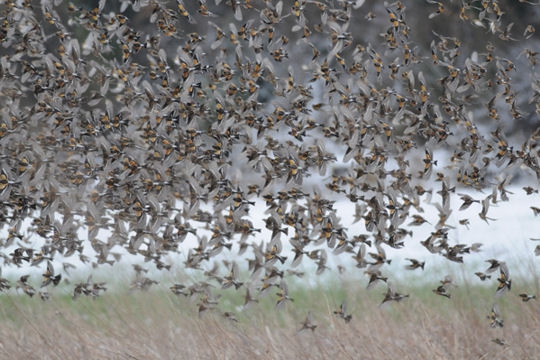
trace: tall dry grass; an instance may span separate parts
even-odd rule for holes
[[[160,291],[129,293],[107,293],[101,298],[72,301],[66,297],[47,302],[20,296],[6,296],[1,299],[0,321],[0,359],[66,359],[70,358],[123,359],[343,359],[535,359],[540,353],[540,308],[536,299],[524,304],[516,294],[511,293],[497,300],[504,320],[504,328],[491,328],[487,316],[494,300],[491,289],[478,287],[456,289],[451,299],[434,296],[428,288],[415,291],[416,296],[381,308],[378,304],[383,287],[370,292],[349,286],[347,291],[322,288],[297,290],[290,292],[295,301],[276,311],[273,303],[275,299],[270,295],[258,304],[239,312],[236,306],[240,299],[225,299],[223,308],[208,311],[199,316],[195,301]],[[333,314],[344,298],[353,317],[349,324]],[[315,331],[298,331],[308,311],[312,311],[314,323],[318,325]],[[221,315],[228,308],[236,311],[238,321],[233,321]],[[498,345],[493,339],[501,339],[506,344]]]

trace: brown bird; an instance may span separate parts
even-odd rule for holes
[[[523,186],[523,189],[526,193],[528,195],[532,195],[534,193],[538,193],[538,190],[533,188],[529,186],[525,186],[524,188]]]
[[[238,322],[238,319],[237,319],[235,314],[231,312],[224,312],[223,315],[223,317],[229,320],[234,322]]]
[[[451,294],[448,292],[451,287],[455,287],[458,286],[454,284],[453,281],[452,277],[450,275],[446,275],[444,279],[440,281],[441,285],[440,285],[435,289],[432,290],[435,294],[449,298],[451,298]]]
[[[536,295],[535,295],[524,293],[519,294],[519,295],[523,302],[527,302],[533,299],[536,299]]]
[[[39,295],[41,300],[43,301],[47,301],[50,300],[50,295],[47,291],[41,290],[40,292],[39,290]]]
[[[302,323],[302,327],[298,330],[298,332],[302,332],[306,330],[311,330],[313,333],[317,327],[317,325],[313,324],[312,315],[312,314],[309,310],[305,319]]]
[[[487,220],[495,221],[496,219],[488,217],[487,215],[489,208],[490,200],[492,199],[492,195],[488,195],[481,203],[482,203],[482,209],[480,213],[478,214],[480,218],[489,224],[489,221]]]
[[[405,298],[409,297],[409,295],[407,294],[401,294],[396,292],[393,287],[393,284],[387,283],[388,285],[388,289],[383,300],[379,306],[381,306],[391,301],[394,301],[399,302]]]
[[[496,293],[496,296],[500,296],[506,292],[506,291],[511,289],[511,281],[508,268],[505,262],[501,262],[499,265],[500,274],[497,280],[499,282]]]
[[[380,282],[385,282],[387,281],[387,277],[382,276],[382,273],[379,268],[371,268],[367,270],[364,273],[370,276],[367,287],[367,289],[370,289]]]
[[[491,277],[491,275],[488,275],[484,273],[480,272],[475,272],[475,276],[476,275],[481,279],[479,280],[485,281],[486,279],[490,279]]]
[[[412,217],[413,217],[413,221],[412,221],[407,225],[410,226],[419,226],[425,223],[428,223],[429,225],[429,222],[421,216],[416,214],[413,214]]]
[[[433,156],[432,151],[426,148],[425,151],[425,156],[423,160],[424,164],[423,176],[427,178],[431,175],[432,170],[433,166],[437,166],[437,160],[433,160]]]
[[[17,282],[16,288],[18,289],[22,289],[24,293],[25,293],[29,296],[32,297],[35,295],[36,291],[31,285],[27,283],[29,276],[30,275],[22,275]]]
[[[459,209],[461,211],[467,209],[471,204],[476,203],[474,202],[480,203],[480,201],[472,198],[470,195],[464,194],[458,194],[463,202]]]
[[[232,262],[230,273],[222,279],[222,288],[225,289],[230,287],[234,285],[234,286],[236,290],[243,285],[243,282],[239,282],[237,276],[238,278],[238,266],[236,262]]]
[[[406,269],[411,270],[417,269],[420,268],[423,270],[424,270],[425,262],[414,259],[407,258],[404,260],[407,260],[411,262],[410,264],[406,265]]]
[[[345,300],[344,299],[339,309],[334,311],[333,313],[341,318],[346,322],[344,323],[348,323],[350,322],[352,318],[352,314],[347,314],[347,305]]]
[[[58,285],[61,279],[61,274],[55,275],[54,269],[53,265],[51,261],[47,261],[47,267],[46,271],[43,275],[43,280],[41,286],[42,287],[44,287],[52,283],[56,286]]]
[[[504,323],[503,319],[501,319],[500,314],[499,308],[498,304],[494,304],[488,316],[487,317],[490,321],[490,326],[494,328],[497,327],[503,327]]]
[[[280,291],[276,294],[278,297],[277,301],[276,306],[278,309],[282,308],[285,302],[288,301],[293,301],[295,300],[288,296],[288,287],[285,281],[281,280],[279,287]]]
[[[257,298],[252,295],[252,292],[250,288],[248,287],[247,286],[246,293],[246,294],[244,298],[244,303],[243,308],[246,309],[253,303],[258,303],[259,301]]]
[[[432,290],[435,294],[449,298],[451,298],[451,294],[447,292],[447,287],[443,286],[445,285],[441,285],[434,289]]]
[[[498,260],[494,259],[489,259],[485,261],[490,263],[490,267],[489,265],[488,269],[484,272],[489,273],[493,272],[499,268],[500,263]]]
[[[169,289],[176,295],[181,295],[188,296],[189,294],[186,290],[185,292],[186,286],[182,284],[173,284]]]
[[[10,284],[9,280],[6,279],[1,276],[2,274],[1,267],[0,270],[0,292],[2,292],[11,288],[11,284]]]

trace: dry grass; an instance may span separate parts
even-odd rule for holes
[[[498,301],[505,324],[504,328],[491,328],[487,317],[494,298],[488,288],[459,289],[450,300],[430,294],[430,289],[423,289],[419,295],[383,308],[377,306],[382,288],[369,292],[348,287],[349,291],[320,289],[291,292],[296,301],[277,311],[274,307],[271,294],[259,304],[237,313],[238,323],[222,317],[220,310],[208,311],[199,316],[195,302],[160,291],[141,293],[109,293],[96,300],[82,299],[75,301],[60,298],[47,302],[20,296],[7,296],[2,298],[0,316],[0,358],[25,359],[103,358],[108,359],[251,359],[255,358],[274,359],[299,358],[322,359],[334,358],[345,359],[369,358],[378,359],[455,359],[459,358],[480,359],[532,359],[540,353],[540,308],[535,300],[523,304],[515,294],[508,294]],[[348,299],[349,310],[354,316],[349,324],[332,314],[343,298]],[[318,325],[315,331],[298,332],[308,310],[312,311],[314,323]],[[234,309],[238,300],[232,295],[223,302],[223,310]],[[492,341],[496,338],[503,339],[507,345],[499,345]]]

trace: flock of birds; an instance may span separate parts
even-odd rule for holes
[[[397,292],[385,272],[387,248],[406,248],[414,226],[433,226],[433,233],[421,243],[428,252],[461,264],[469,253],[480,251],[480,243],[465,245],[450,239],[449,228],[469,225],[468,218],[450,224],[450,197],[460,196],[462,204],[458,211],[478,205],[480,219],[490,223],[489,206],[509,199],[508,186],[514,174],[534,180],[523,189],[529,196],[538,193],[540,128],[525,134],[520,145],[505,135],[505,129],[540,115],[540,80],[535,70],[537,52],[526,46],[534,40],[535,25],[508,23],[503,4],[493,0],[425,3],[430,12],[424,23],[440,18],[474,30],[493,40],[473,51],[463,45],[465,40],[426,29],[429,42],[415,41],[414,19],[403,2],[366,4],[361,0],[300,1],[200,0],[196,2],[145,0],[100,1],[94,9],[55,0],[42,0],[40,4],[19,0],[0,4],[0,202],[0,220],[6,236],[1,239],[1,267],[43,267],[42,283],[37,291],[27,273],[13,286],[19,291],[49,299],[48,289],[69,278],[72,257],[100,267],[120,261],[122,256],[135,255],[162,271],[171,269],[166,256],[183,250],[184,267],[198,272],[205,279],[171,285],[172,293],[197,299],[200,313],[219,306],[219,288],[246,292],[245,306],[268,294],[275,295],[278,308],[291,301],[286,280],[305,275],[296,266],[309,261],[317,275],[328,270],[327,256],[351,257],[367,276],[368,288],[387,283],[382,303],[401,301],[410,295]],[[475,275],[486,281],[498,270],[496,296],[511,290],[510,271],[503,260],[489,259],[489,268]],[[364,222],[365,233],[350,235],[335,212],[337,198],[355,203],[354,221]],[[73,285],[73,297],[98,296],[106,290],[106,283],[89,280]],[[148,268],[136,264],[133,289],[147,289],[158,282],[148,277]],[[528,105],[513,79],[518,76],[517,58],[524,64],[519,73],[531,73]],[[250,218],[258,202],[265,202],[265,228],[256,228]],[[449,299],[455,283],[447,276],[432,292]],[[525,46],[518,56],[505,57],[498,47],[510,42]],[[439,221],[432,225],[421,215],[429,201],[437,210]],[[488,316],[492,327],[504,326],[496,304]],[[334,313],[348,323],[352,319],[345,302]],[[424,270],[425,261],[408,259],[407,270]],[[489,191],[480,200],[459,190]],[[316,329],[309,313],[301,329]],[[0,277],[0,289],[5,292],[14,284]],[[353,27],[360,22],[371,24],[365,33]],[[181,245],[189,240],[197,244],[184,252]],[[524,302],[536,298],[532,294],[520,294]],[[441,148],[450,154],[435,158]],[[227,261],[213,261],[220,253]],[[284,241],[293,251],[283,252]],[[378,34],[367,39],[369,30]],[[88,230],[82,239],[80,229]]]

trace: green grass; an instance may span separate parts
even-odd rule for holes
[[[384,358],[512,358],[533,359],[540,351],[540,309],[536,299],[524,304],[516,294],[522,288],[536,289],[538,284],[514,281],[519,289],[496,299],[493,286],[461,285],[452,290],[452,299],[434,295],[431,290],[434,286],[399,286],[398,291],[411,294],[409,299],[383,307],[378,306],[386,289],[382,284],[368,292],[357,280],[337,281],[312,287],[289,284],[290,296],[295,299],[279,310],[275,306],[275,291],[271,291],[257,303],[242,311],[244,291],[223,290],[220,306],[198,315],[197,300],[175,295],[160,285],[147,292],[119,289],[107,292],[95,299],[80,297],[75,302],[63,288],[53,292],[51,301],[44,302],[38,299],[12,293],[0,296],[0,358],[41,359],[86,358],[139,359],[213,358],[224,359],[261,358]],[[487,316],[494,302],[498,302],[505,327],[491,329]],[[348,304],[348,312],[354,316],[348,324],[333,314],[344,299]],[[297,333],[309,310],[318,329]],[[234,311],[239,322],[232,321],[222,316],[223,311]],[[507,344],[502,346],[492,342],[495,338],[503,339]]]

